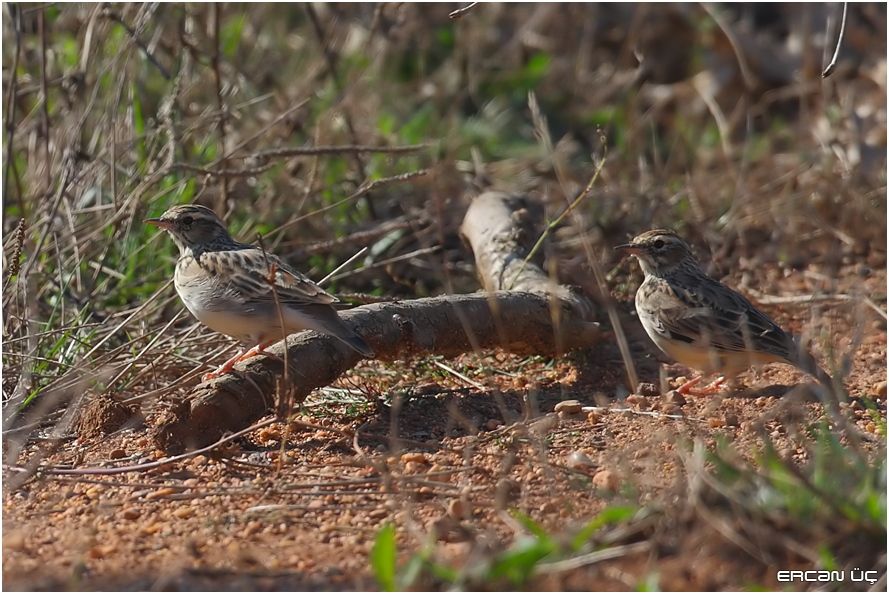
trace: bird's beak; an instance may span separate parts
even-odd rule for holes
[[[143,222],[146,224],[158,227],[164,230],[168,230],[172,228],[172,222],[159,218],[150,218],[152,219],[147,219]]]
[[[626,244],[622,244],[614,247],[614,250],[627,254],[634,255],[638,254],[642,250],[641,246],[631,243]]]

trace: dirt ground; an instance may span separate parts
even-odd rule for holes
[[[709,448],[724,439],[744,457],[752,457],[761,445],[756,429],[763,425],[783,453],[798,460],[807,455],[805,436],[790,425],[786,393],[808,378],[787,366],[775,365],[741,375],[737,390],[719,397],[687,397],[686,401],[621,393],[626,372],[614,341],[558,359],[522,358],[495,352],[449,360],[430,359],[386,364],[367,361],[333,386],[344,390],[316,393],[289,427],[276,423],[233,443],[216,455],[201,455],[150,471],[105,475],[39,475],[12,489],[19,473],[6,472],[3,503],[3,576],[5,589],[376,589],[368,558],[379,528],[394,521],[402,559],[432,540],[436,558],[455,566],[513,541],[522,530],[506,511],[517,508],[556,534],[584,522],[609,505],[623,502],[677,510],[687,504],[689,445],[698,438]],[[689,523],[678,517],[671,535],[662,524],[643,530],[636,541],[651,543],[612,560],[566,570],[543,571],[532,583],[536,588],[634,590],[655,572],[661,589],[778,588],[774,567],[752,558],[723,536],[717,524]],[[842,355],[860,338],[845,384],[852,398],[848,409],[863,432],[873,434],[878,429],[857,398],[874,400],[886,419],[886,321],[859,298],[868,297],[885,309],[886,270],[851,264],[841,269],[834,300],[818,302],[793,301],[762,307],[793,332],[810,329],[815,315],[818,329]],[[104,467],[159,459],[145,425],[104,437],[34,441],[22,453],[23,464],[40,452],[52,467]],[[824,283],[824,275],[811,268],[791,273],[762,269],[727,279],[736,286],[755,287],[760,298],[809,294]],[[661,363],[629,312],[625,320],[640,378],[658,384]],[[821,405],[809,402],[794,409],[797,421],[810,422],[822,417]],[[557,403],[571,399],[596,410],[554,413]],[[825,349],[816,336],[815,353],[823,362]],[[461,372],[469,382],[435,364],[439,362]],[[687,371],[670,365],[668,376],[687,375]],[[794,559],[785,557],[778,566],[793,568]]]

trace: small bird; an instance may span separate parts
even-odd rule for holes
[[[174,281],[177,292],[187,308],[199,321],[214,330],[254,346],[248,352],[240,351],[215,371],[204,375],[204,381],[229,372],[235,363],[263,352],[266,347],[289,334],[309,329],[335,337],[365,357],[373,357],[374,353],[364,340],[346,325],[332,305],[339,300],[275,256],[256,246],[235,241],[217,215],[209,208],[193,204],[172,207],[160,217],[144,221],[169,232],[180,252],[175,270]]]
[[[711,384],[693,392],[699,394],[716,393],[722,383],[750,366],[775,362],[788,363],[811,375],[828,388],[832,386],[832,378],[820,368],[812,356],[795,342],[794,338],[743,296],[705,273],[686,242],[670,229],[656,229],[639,234],[629,243],[614,248],[638,258],[645,277],[635,296],[636,311],[648,335],[662,351],[680,363],[707,374],[719,372],[723,376]],[[678,390],[682,393],[691,393],[703,376],[685,382]]]

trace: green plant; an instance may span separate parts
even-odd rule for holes
[[[370,558],[375,577],[382,590],[396,591],[396,568],[397,558],[396,533],[394,524],[385,524],[378,532],[373,545]]]
[[[434,584],[446,584],[453,588],[497,588],[504,584],[514,588],[526,587],[544,562],[563,561],[595,549],[596,536],[607,526],[630,522],[638,512],[637,508],[629,506],[609,506],[578,529],[560,534],[551,534],[527,515],[515,510],[511,515],[527,531],[505,549],[473,559],[468,565],[459,567],[441,563],[434,558],[434,540],[412,555],[399,573],[395,568],[397,554],[394,527],[389,523],[378,532],[371,554],[370,561],[377,581],[382,589],[391,590],[395,588],[403,589]]]
[[[741,460],[727,443],[722,443],[706,458],[715,467],[708,480],[718,496],[715,501],[730,502],[733,517],[745,517],[741,530],[757,525],[758,534],[780,527],[781,538],[775,542],[817,543],[815,556],[808,560],[820,569],[850,569],[854,566],[878,568],[880,564],[879,551],[884,550],[887,534],[887,468],[885,447],[870,452],[843,442],[823,421],[809,427],[810,445],[803,464],[784,457],[768,439],[752,463]],[[850,547],[849,542],[854,539],[860,546]]]

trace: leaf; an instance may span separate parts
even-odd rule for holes
[[[529,516],[517,510],[512,512],[513,517],[527,530],[535,536],[540,541],[546,543],[551,543],[552,540],[545,530]]]
[[[524,537],[508,550],[497,557],[492,564],[488,573],[489,578],[494,579],[504,577],[517,586],[524,584],[532,574],[538,562],[555,552],[556,546],[547,535],[545,539],[540,539],[532,537]]]
[[[246,15],[242,14],[227,20],[223,25],[220,33],[221,39],[222,51],[225,56],[230,59],[235,57],[240,44],[243,31],[246,21]]]
[[[574,551],[578,550],[589,541],[593,534],[608,524],[614,524],[629,520],[633,517],[636,512],[636,508],[631,506],[609,506],[598,514],[583,527],[571,541],[571,546]]]
[[[380,588],[386,591],[396,591],[396,565],[397,553],[395,528],[393,524],[385,524],[378,533],[371,551],[371,565]]]

